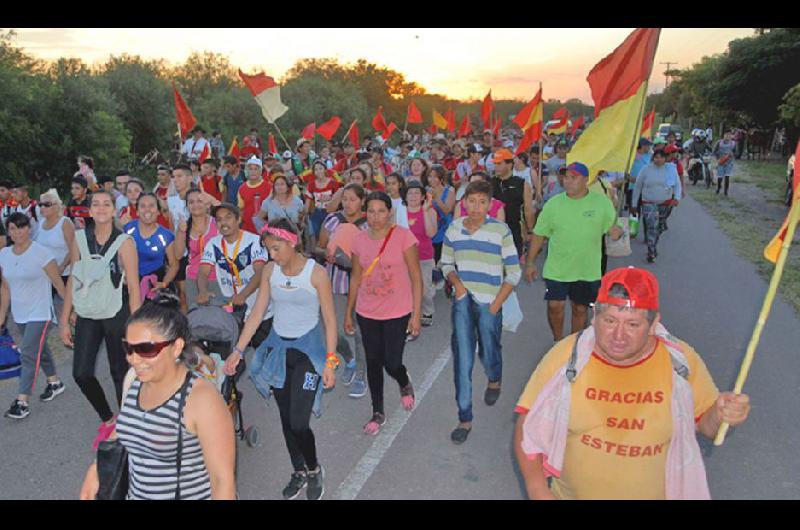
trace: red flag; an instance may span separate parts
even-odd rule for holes
[[[330,141],[333,136],[336,132],[340,126],[341,122],[340,118],[337,116],[333,116],[330,120],[324,123],[317,128],[316,133],[322,136],[327,140]]]
[[[538,121],[527,129],[515,153],[517,155],[528,151],[533,144],[537,142],[541,138],[542,126],[542,121]]]
[[[467,114],[462,121],[457,134],[459,138],[469,135],[471,131],[471,124],[469,119],[469,115]]]
[[[382,114],[382,107],[379,107],[378,111],[372,122],[372,126],[376,131],[381,132],[385,131],[387,129],[387,125],[384,118]]]
[[[348,133],[350,142],[356,150],[359,149],[359,132],[357,126],[356,121],[354,121],[351,126]]]
[[[553,119],[557,119],[562,120],[566,117],[567,119],[569,116],[569,112],[567,108],[563,107],[559,109],[553,114]]]
[[[198,162],[201,164],[207,159],[209,158],[211,154],[210,147],[208,142],[207,141],[203,149],[198,158]]]
[[[312,140],[314,136],[315,132],[316,126],[315,122],[313,122],[309,124],[302,130],[301,135],[301,137],[310,140]]]
[[[186,103],[178,91],[173,81],[173,88],[177,119],[180,130],[181,140],[185,139],[189,131],[196,125],[197,121]]]
[[[229,156],[233,156],[237,159],[239,159],[240,155],[239,147],[238,142],[238,138],[234,137],[233,141],[229,149],[228,154]]]
[[[579,118],[574,121],[572,126],[570,130],[570,135],[574,137],[575,134],[580,127],[585,124],[585,119],[583,115],[582,114]]]
[[[276,142],[273,134],[269,132],[268,139],[268,149],[270,153],[277,154],[278,152]]]
[[[445,115],[447,122],[447,129],[450,133],[455,132],[457,126],[456,121],[455,112],[450,107]]]
[[[423,118],[419,110],[416,106],[413,101],[408,105],[407,118],[407,122],[411,124],[423,123]]]
[[[629,35],[621,45],[597,64],[590,72],[587,77],[595,104],[595,116],[599,115],[601,111],[617,102],[628,98],[637,92],[642,83],[646,81],[650,74],[660,34],[660,28],[638,28]]]
[[[495,136],[499,135],[500,128],[502,120],[502,117],[498,116],[497,116],[494,122],[492,129],[492,131]]]
[[[383,133],[381,137],[385,140],[388,140],[391,135],[397,128],[394,122],[391,122]]]
[[[275,82],[273,78],[264,74],[263,72],[253,75],[246,75],[240,69],[238,72],[240,77],[261,108],[263,116],[271,123],[272,123],[288,111],[288,107],[284,105],[280,99],[280,88]]]
[[[432,124],[428,130],[432,135],[435,135],[438,131],[438,127],[434,124]]]
[[[481,118],[484,124],[484,128],[488,130],[490,122],[492,109],[494,108],[491,96],[491,88],[485,97],[481,106]]]

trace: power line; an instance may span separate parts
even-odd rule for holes
[[[661,62],[658,64],[666,65],[666,68],[664,73],[665,75],[665,90],[669,85],[669,80],[670,76],[669,74],[670,70],[670,66],[674,64],[675,65],[680,64],[677,62]]]

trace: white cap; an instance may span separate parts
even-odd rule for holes
[[[292,152],[289,150],[285,150],[287,151],[284,151],[283,155],[282,155],[284,159],[291,159],[293,156]]]
[[[251,156],[251,158],[246,161],[245,166],[250,165],[256,165],[260,168],[262,168],[263,167],[262,162],[259,158],[255,156]]]

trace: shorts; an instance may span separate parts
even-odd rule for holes
[[[585,281],[563,282],[549,279],[545,279],[546,289],[545,296],[545,300],[560,301],[564,301],[568,298],[574,303],[581,305],[589,305],[595,302],[600,287],[601,281]]]
[[[188,256],[185,256],[179,260],[179,269],[177,274],[173,281],[177,282],[182,282],[186,280],[186,271],[188,264]]]

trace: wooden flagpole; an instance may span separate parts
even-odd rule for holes
[[[342,143],[343,142],[348,139],[348,138],[353,126],[357,123],[357,120],[354,120],[349,127],[344,135],[342,139]]]
[[[284,136],[280,128],[279,127],[276,122],[271,123],[276,129],[279,135],[284,142],[290,152],[294,150],[292,148]]]
[[[760,337],[774,301],[787,258],[789,249],[793,240],[800,216],[800,199],[795,199],[789,214],[789,221],[786,236],[781,246],[781,250],[756,324],[749,343],[733,390],[734,394],[740,394],[749,372]],[[723,442],[729,427],[729,423],[723,422],[720,426],[714,441],[714,446],[720,446]]]

